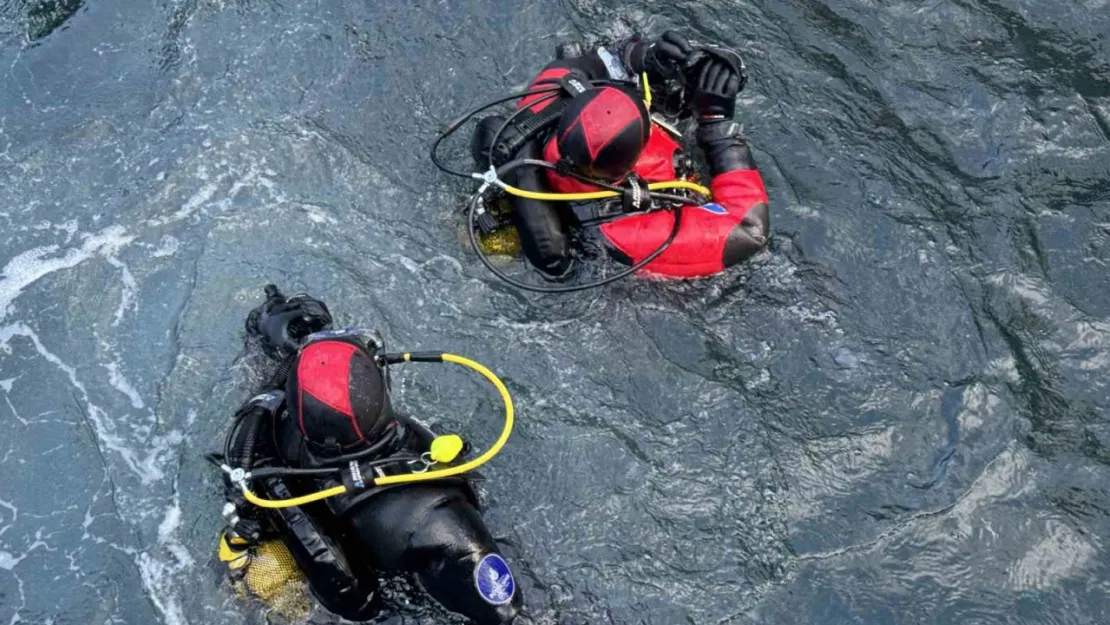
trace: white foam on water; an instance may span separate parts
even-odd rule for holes
[[[140,553],[136,560],[144,587],[155,606],[163,615],[168,625],[184,625],[188,623],[177,601],[174,591],[179,580],[196,562],[177,536],[181,526],[182,513],[176,479],[173,488],[174,496],[171,505],[165,509],[162,520],[158,528],[158,539],[155,547],[163,548],[172,555],[172,559],[160,559],[151,554],[153,549]]]
[[[226,212],[232,208],[233,198],[245,188],[262,189],[266,190],[275,204],[282,204],[286,199],[274,181],[268,177],[277,175],[273,171],[265,168],[265,158],[260,163],[250,162],[245,173],[230,166],[225,159],[214,164],[224,172],[213,177],[209,175],[207,165],[203,164],[198,167],[195,176],[204,184],[194,192],[177,211],[167,216],[147,220],[147,225],[160,226],[184,220],[199,212],[207,213],[209,209]],[[226,192],[221,193],[220,188],[226,182],[231,182]],[[169,185],[160,195],[167,194],[173,185]],[[176,241],[172,249],[176,251]]]
[[[216,180],[207,182],[191,196],[186,201],[179,210],[169,216],[148,220],[148,224],[155,226],[160,226],[186,219],[191,216],[212,200],[218,190],[222,177],[218,177]],[[197,176],[203,180],[207,180],[206,169],[202,166]]]
[[[421,265],[416,261],[406,256],[396,254],[391,256],[396,259],[403,267],[411,273],[418,274],[420,273]]]
[[[70,243],[78,231],[78,223],[76,219],[69,220],[60,225],[58,228],[65,231],[67,235],[65,243]]]
[[[41,527],[36,533],[34,542],[29,545],[22,556],[16,557],[8,551],[0,550],[0,569],[11,570],[35,551],[40,548],[44,548],[48,551],[56,551],[56,549],[50,548],[49,545],[42,540],[42,531]]]
[[[20,599],[20,607],[16,609],[12,617],[9,622],[9,625],[14,625],[22,621],[20,614],[22,610],[26,607],[26,598],[22,579],[18,576],[15,576],[18,587]]]
[[[9,529],[13,527],[19,515],[19,510],[15,505],[8,501],[0,499],[0,507],[7,508],[11,513],[11,518],[7,524],[0,528],[0,537]]]
[[[145,405],[140,395],[134,387],[121,371],[120,363],[116,360],[104,365],[109,373],[109,381],[112,386],[128,397],[133,407],[137,409],[144,409]]]
[[[458,272],[462,273],[464,269],[463,264],[455,258],[442,254],[438,254],[428,261],[429,262],[435,261],[438,262],[442,262],[452,267]]]
[[[163,520],[159,527],[158,534],[160,542],[165,542],[171,537],[173,532],[180,526],[181,510],[175,498],[174,504],[167,509]]]
[[[829,310],[818,310],[810,306],[803,302],[798,302],[785,309],[793,317],[801,321],[817,323],[825,326],[832,330],[839,332],[838,316],[835,311]]]
[[[1007,573],[1008,586],[1017,591],[1045,590],[1059,587],[1067,580],[1082,580],[1087,574],[1087,569],[1097,562],[1095,558],[1098,553],[1097,540],[1073,529],[1066,523],[1053,519],[1044,524],[1044,537],[1008,568]]]
[[[338,223],[336,219],[326,213],[319,207],[310,205],[302,205],[301,208],[306,213],[306,217],[311,221],[317,224],[329,224],[333,225]]]
[[[148,553],[140,553],[136,561],[142,582],[147,591],[147,595],[155,607],[162,615],[167,625],[187,625],[188,621],[184,616],[182,609],[172,594],[164,591],[171,582],[176,572],[173,566],[156,559]]]
[[[40,223],[29,227],[31,230],[42,231],[50,230],[61,233],[62,232],[66,233],[66,238],[64,242],[68,244],[76,234],[79,228],[77,219],[71,219],[59,224],[55,224],[45,219]],[[29,228],[24,226],[20,230],[25,230]]]
[[[85,406],[85,414],[93,430],[99,444],[105,449],[119,455],[145,485],[164,478],[164,474],[159,459],[166,447],[165,438],[151,446],[150,453],[146,458],[141,458],[116,431],[115,425],[104,410],[92,402],[89,394],[83,383],[79,380],[75,369],[45,347],[36,333],[22,322],[0,327],[0,345],[10,349],[9,343],[16,335],[28,338],[39,354],[66,374],[72,386],[78,393]]]
[[[86,234],[80,247],[70,248],[60,255],[56,255],[60,250],[58,245],[41,246],[21,253],[10,259],[0,274],[0,320],[11,314],[11,305],[27,286],[52,273],[77,266],[81,263],[96,256],[112,257],[123,247],[131,243],[135,237],[125,235],[125,229],[121,226],[111,226],[95,234]]]
[[[132,309],[137,310],[138,305],[137,300],[135,295],[138,289],[137,284],[127,265],[113,256],[107,256],[107,263],[121,270],[121,278],[122,284],[121,299],[113,319],[112,326],[118,326],[127,310]]]
[[[986,281],[990,284],[1010,289],[1013,293],[1035,305],[1044,307],[1048,302],[1053,301],[1053,296],[1049,289],[1041,280],[1021,274],[1008,271],[1000,271],[988,277]]]
[[[149,450],[141,465],[146,474],[150,476],[150,482],[162,479],[165,475],[164,468],[174,449],[183,442],[185,436],[178,430],[172,430],[163,435],[154,436],[149,442],[145,443]]]
[[[155,249],[151,254],[152,257],[157,258],[172,256],[178,251],[180,244],[179,240],[171,235],[164,235],[161,240],[158,248]]]
[[[181,517],[182,513],[179,503],[179,497],[175,490],[174,503],[166,510],[164,518],[158,529],[159,543],[164,546],[174,555],[177,562],[182,567],[191,566],[194,562],[192,556],[181,542],[174,536],[181,525]]]
[[[0,380],[0,388],[6,393],[11,393],[14,383],[20,376],[16,376],[18,377],[2,380]]]
[[[1012,444],[986,465],[983,471],[952,509],[949,517],[956,522],[952,536],[965,540],[974,537],[977,529],[987,515],[983,512],[989,507],[1019,500],[1026,497],[1037,488],[1037,472],[1032,463],[1032,453],[1018,445]]]
[[[210,200],[215,194],[218,189],[219,179],[207,183],[202,187],[192,196],[186,202],[175,216],[175,220],[182,219],[190,215]]]
[[[29,425],[29,422],[20,415],[15,407],[12,403],[6,394],[4,398],[15,419],[25,426]]]

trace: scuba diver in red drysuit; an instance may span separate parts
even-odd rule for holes
[[[270,284],[266,302],[253,311],[246,322],[248,336],[257,337],[268,356],[281,364],[262,392],[240,407],[227,439],[223,457],[210,457],[226,474],[225,532],[221,542],[221,559],[252,589],[268,582],[251,580],[270,573],[251,569],[258,547],[282,541],[316,597],[330,611],[352,621],[370,620],[378,614],[377,583],[379,574],[412,574],[436,602],[480,625],[500,625],[512,622],[522,607],[522,593],[482,518],[470,474],[440,477],[417,482],[377,485],[373,478],[418,473],[436,466],[454,466],[451,458],[436,458],[435,434],[417,421],[392,410],[387,365],[401,360],[401,355],[384,354],[382,338],[371,329],[330,330],[332,318],[324,302],[303,295],[287,298]],[[312,502],[293,505],[289,500],[341,487],[347,491]],[[444,354],[404,353],[403,361],[444,362]],[[290,506],[263,508],[249,495]]]
[[[472,137],[472,156],[481,168],[491,162],[498,166],[513,159],[541,159],[558,164],[562,170],[521,168],[506,176],[506,182],[524,190],[568,193],[599,190],[580,177],[617,181],[634,176],[646,182],[669,181],[690,173],[693,167],[682,151],[680,134],[669,122],[696,118],[696,141],[704,154],[711,174],[712,203],[685,206],[674,242],[642,269],[658,276],[685,278],[709,276],[747,259],[765,247],[769,234],[768,196],[740,125],[734,121],[735,99],[747,80],[738,54],[716,46],[695,46],[677,32],[669,31],[657,40],[631,39],[582,54],[573,46],[561,46],[558,56],[532,81],[532,87],[614,80],[637,80],[645,73],[655,94],[649,113],[640,94],[617,84],[565,90],[557,99],[533,94],[517,105],[531,109],[504,128],[495,146],[492,141],[506,119],[499,116],[483,118]],[[533,265],[551,276],[561,276],[571,267],[570,229],[601,220],[600,231],[609,254],[626,265],[640,262],[665,243],[675,223],[674,210],[631,211],[625,198],[623,211],[631,214],[611,218],[613,209],[576,206],[549,200],[511,196],[511,220],[519,233],[523,252]],[[595,219],[608,212],[609,220]],[[536,131],[546,120],[546,130]]]

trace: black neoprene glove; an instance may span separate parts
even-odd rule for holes
[[[633,45],[630,50],[628,60],[628,67],[637,75],[645,71],[648,75],[650,81],[661,81],[682,76],[682,70],[688,58],[694,51],[689,41],[678,31],[671,30],[665,32],[659,39],[643,40]]]
[[[736,99],[745,82],[741,69],[719,58],[712,57],[705,60],[698,71],[693,83],[693,106],[701,120],[717,120],[732,119],[735,114]]]
[[[253,310],[248,316],[246,323],[246,329],[249,335],[260,337],[263,350],[273,358],[287,358],[296,353],[303,339],[310,334],[331,328],[332,318],[324,302],[306,295],[300,295],[289,297],[284,296],[276,286],[271,284],[266,286],[267,301]]]

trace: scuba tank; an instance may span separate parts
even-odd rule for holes
[[[244,582],[253,595],[265,602],[284,584],[305,580],[314,597],[328,610],[352,620],[366,620],[377,611],[375,572],[363,563],[350,561],[344,555],[347,551],[336,537],[338,533],[330,525],[326,507],[319,504],[264,510],[251,507],[229,483],[229,502],[224,515],[229,525],[221,540],[220,559],[226,562],[235,579]],[[273,424],[284,405],[284,394],[279,391],[253,398],[240,418],[241,427],[232,429],[231,435],[239,434],[231,446],[232,453],[252,468],[264,468],[271,463],[254,464],[254,459],[265,454],[273,456],[272,437],[256,435],[262,428]],[[270,498],[287,499],[293,496],[295,486],[290,479],[274,476],[258,479],[261,490]],[[293,563],[299,574],[294,574],[288,563]]]
[[[223,456],[206,456],[224,473],[227,487],[225,513],[227,524],[218,552],[236,581],[261,599],[277,594],[272,588],[299,580],[287,564],[294,562],[317,600],[327,609],[349,620],[367,620],[378,612],[376,579],[383,570],[417,572],[429,593],[445,607],[487,622],[491,614],[500,622],[511,619],[519,608],[519,592],[496,604],[458,576],[464,559],[496,555],[497,548],[478,512],[478,497],[466,474],[495,456],[511,434],[514,410],[508,391],[494,373],[472,360],[443,352],[380,353],[384,345],[378,332],[364,328],[330,331],[331,317],[323,303],[304,295],[288,299],[270,284],[266,302],[248,317],[248,334],[262,338],[262,347],[280,363],[269,388],[288,385],[292,396],[276,389],[251,399],[237,413],[225,441]],[[388,404],[389,365],[402,362],[452,362],[477,371],[495,386],[505,404],[505,424],[497,441],[475,459],[463,459],[468,447],[457,434],[437,436],[414,420],[394,415]],[[410,547],[409,537],[423,531],[436,550]],[[374,566],[384,549],[391,554],[382,570]],[[440,586],[445,570],[454,574],[446,591]],[[398,494],[376,504],[374,500],[384,493]],[[407,492],[399,487],[427,481]],[[412,518],[423,519],[413,528]]]

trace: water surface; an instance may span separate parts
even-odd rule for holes
[[[488,521],[512,562],[535,624],[1092,624],[1110,622],[1107,538],[1110,534],[1110,392],[1110,12],[1104,0],[1045,3],[1032,0],[705,2],[409,2],[0,0],[0,423],[0,623],[262,623],[222,586],[214,558],[220,499],[218,479],[203,461],[254,378],[242,345],[242,321],[268,281],[325,298],[341,322],[378,325],[395,348],[448,350],[481,360],[503,376],[518,401],[519,425],[510,444],[487,470]],[[627,282],[563,298],[521,294],[493,280],[462,243],[455,213],[468,188],[437,173],[425,153],[436,132],[463,109],[526,83],[563,39],[605,37],[672,27],[741,49],[752,74],[739,109],[770,192],[774,244],[749,266],[696,283]],[[496,400],[479,380],[449,369],[411,365],[396,376],[397,403],[441,429],[467,432],[478,446],[490,443],[498,430]],[[451,622],[442,612],[394,581],[385,624]]]

